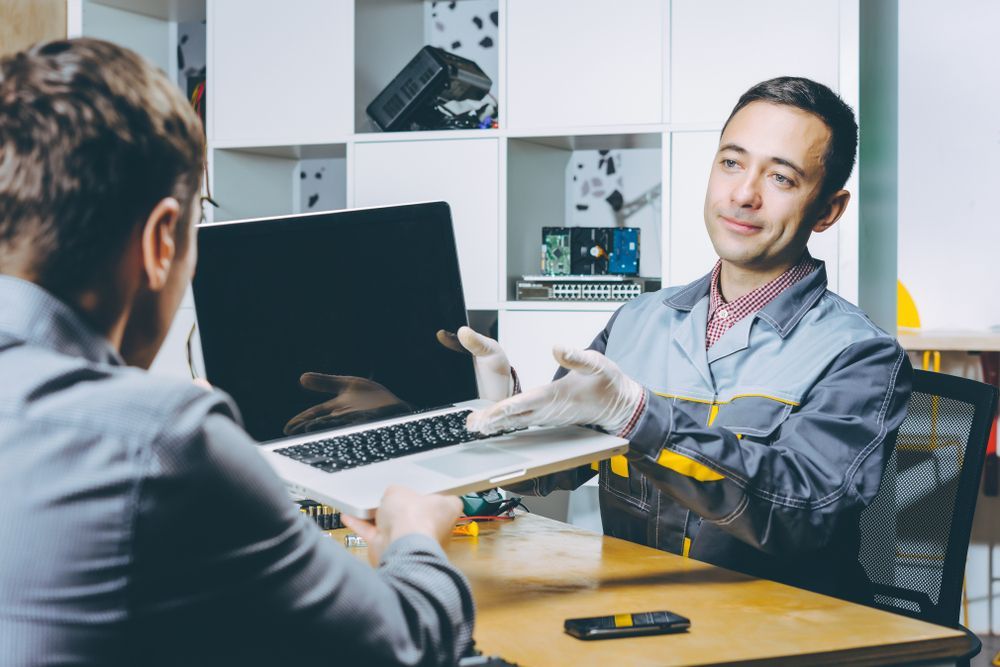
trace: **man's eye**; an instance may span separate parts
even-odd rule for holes
[[[737,167],[737,161],[730,159],[725,159],[725,158],[721,160],[722,166],[728,169],[733,169]]]

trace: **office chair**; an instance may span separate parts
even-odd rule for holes
[[[873,597],[866,602],[875,607],[962,630],[969,634],[971,650],[958,661],[964,663],[981,651],[981,642],[958,622],[968,546],[991,423],[997,407],[997,389],[987,384],[949,375],[918,370],[914,372],[913,389],[892,455],[888,462],[875,500],[862,512],[859,562],[870,580]]]

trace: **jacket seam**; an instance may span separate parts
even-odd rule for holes
[[[734,509],[730,514],[720,519],[713,522],[717,525],[722,526],[729,525],[742,515],[749,506],[749,498],[748,494],[744,493]]]

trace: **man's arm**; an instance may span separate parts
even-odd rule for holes
[[[704,518],[759,549],[771,553],[823,548],[841,512],[859,511],[874,498],[898,428],[904,418],[911,385],[911,367],[904,351],[892,339],[880,338],[854,344],[842,352],[781,427],[776,439],[767,443],[742,438],[723,427],[710,427],[696,422],[677,401],[646,393],[647,405],[633,432],[627,435],[631,441],[628,457],[659,489]]]
[[[177,637],[196,636],[200,654],[233,657],[233,651],[244,651],[256,658],[282,654],[323,658],[347,664],[453,665],[470,644],[474,610],[468,582],[447,560],[440,546],[429,536],[413,534],[398,539],[386,548],[377,571],[357,559],[304,518],[256,449],[256,445],[231,419],[211,414],[195,440],[183,447],[162,449],[144,489],[136,525],[136,613],[145,623],[179,629]]]

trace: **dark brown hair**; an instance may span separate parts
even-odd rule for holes
[[[38,283],[64,298],[92,284],[100,272],[116,258],[128,238],[161,198],[173,196],[182,204],[182,223],[188,220],[199,189],[204,153],[204,136],[200,121],[180,92],[163,73],[131,50],[100,40],[83,38],[43,43],[0,60],[0,273],[8,271],[9,258],[15,253],[23,257],[25,252]],[[179,235],[185,233],[187,224],[179,224]]]
[[[850,175],[855,161],[858,137],[858,128],[853,110],[836,93],[826,86],[807,78],[786,76],[772,79],[756,84],[741,96],[723,127],[723,132],[735,114],[752,102],[759,101],[794,107],[817,116],[830,130],[831,136],[824,158],[824,180],[819,196],[824,197],[842,189]]]

